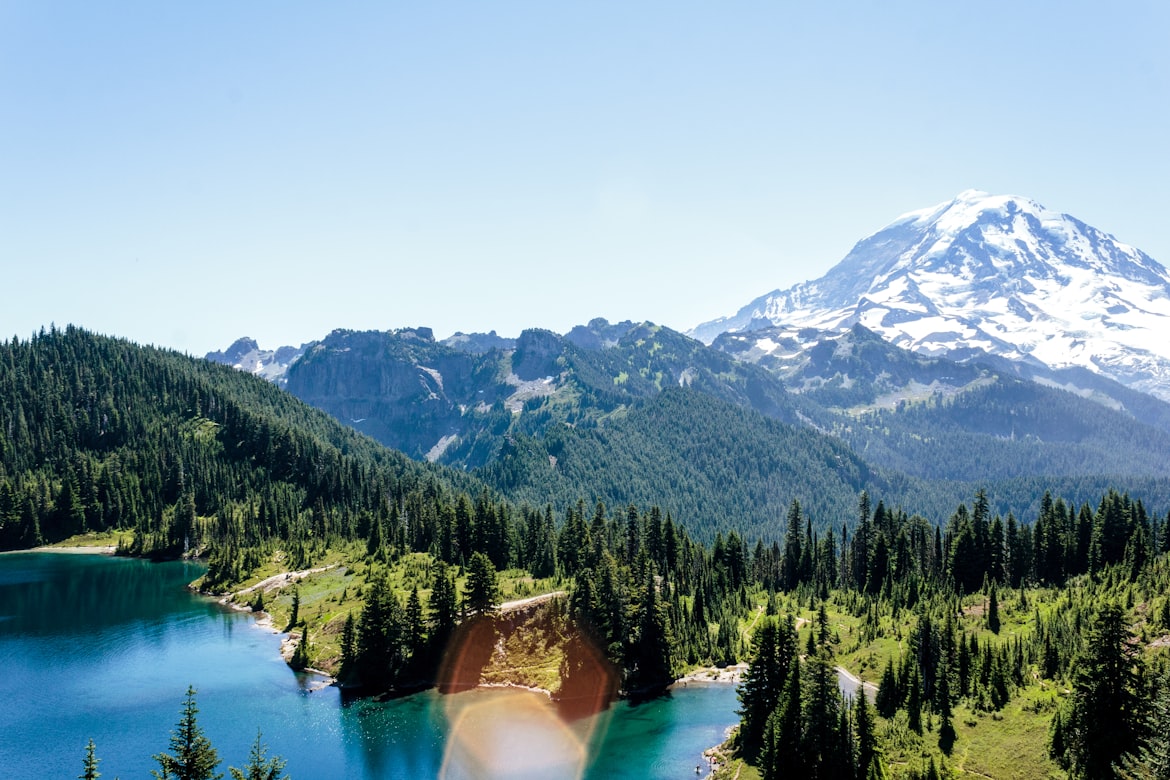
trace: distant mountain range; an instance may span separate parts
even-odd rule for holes
[[[617,323],[597,319],[562,336],[546,330],[532,329],[483,352],[484,338],[475,335],[437,342],[428,328],[405,328],[388,332],[336,330],[321,341],[308,344],[303,355],[290,366],[284,379],[289,392],[386,444],[418,458],[469,468],[481,466],[493,459],[505,435],[517,433],[541,434],[550,423],[595,426],[617,412],[668,387],[692,386],[731,404],[752,408],[768,416],[796,421],[789,392],[763,368],[743,363],[674,331],[648,323]]]
[[[1059,214],[1025,198],[966,191],[947,203],[906,214],[857,244],[845,258],[821,278],[761,296],[732,315],[696,326],[689,334],[709,344],[725,333],[758,334],[750,350],[740,341],[739,353],[783,360],[792,348],[784,342],[809,328],[838,334],[858,323],[895,344],[918,353],[966,362],[1002,358],[1026,375],[1041,375],[1050,381],[1083,389],[1085,371],[1105,376],[1133,389],[1170,401],[1170,274],[1150,256],[1068,215]]]
[[[257,375],[282,387],[286,384],[286,373],[289,365],[302,355],[307,345],[296,347],[286,346],[273,350],[262,350],[253,338],[243,337],[234,342],[225,350],[208,353],[204,358],[210,361],[227,365],[247,373]]]
[[[760,298],[734,316],[700,326],[689,336],[651,323],[592,321],[563,334],[527,329],[517,338],[461,333],[439,342],[428,327],[381,332],[336,330],[318,342],[266,353],[248,338],[207,357],[265,377],[358,430],[413,457],[473,471],[487,484],[530,503],[598,498],[610,503],[663,502],[702,534],[726,524],[765,535],[791,499],[799,499],[820,523],[841,517],[861,488],[875,491],[892,502],[939,516],[983,486],[1001,511],[1030,512],[1041,483],[1082,501],[1116,484],[1142,486],[1146,495],[1170,497],[1170,404],[1161,398],[1168,362],[1156,333],[1170,333],[1170,281],[1154,260],[1100,232],[1023,199],[964,193],[948,204],[910,214],[863,241],[823,279]]]

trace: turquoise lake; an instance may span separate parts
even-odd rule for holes
[[[737,717],[734,685],[693,685],[637,707],[620,702],[601,715],[548,735],[543,707],[526,694],[481,690],[449,696],[429,692],[382,704],[366,700],[344,705],[336,688],[313,689],[313,680],[293,673],[279,658],[280,637],[257,626],[249,614],[230,611],[184,588],[203,571],[196,563],[156,563],[93,555],[26,553],[0,556],[0,775],[6,778],[73,778],[80,774],[86,741],[95,740],[103,778],[148,778],[157,765],[151,755],[167,750],[188,684],[198,689],[199,723],[223,759],[218,771],[243,766],[258,728],[271,752],[285,757],[291,780],[401,778],[500,776],[575,777],[579,770],[536,762],[541,747],[560,738],[584,751],[585,778],[693,778],[703,750],[719,742]],[[503,735],[490,740],[496,759],[513,768],[494,772],[443,757],[450,752],[447,738],[453,727],[474,735],[483,726],[464,712],[489,712],[489,726]]]

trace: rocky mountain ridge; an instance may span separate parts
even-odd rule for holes
[[[207,353],[206,360],[231,366],[241,371],[259,376],[281,387],[285,386],[288,367],[300,357],[309,345],[303,344],[299,347],[285,346],[272,350],[263,350],[253,338],[243,337],[233,342],[226,350]]]
[[[585,495],[623,504],[671,494],[674,508],[701,515],[704,525],[747,512],[762,529],[793,497],[830,515],[865,483],[883,491],[893,502],[945,511],[978,487],[988,487],[1003,512],[1033,510],[1014,502],[1036,494],[1036,479],[1074,492],[1142,481],[1153,491],[1170,491],[1170,403],[1110,378],[1107,361],[1050,365],[1011,341],[1028,321],[1055,339],[1068,339],[1068,312],[1050,311],[1050,291],[1097,289],[1107,311],[1081,325],[1086,350],[1110,343],[1135,366],[1158,351],[1150,333],[1163,326],[1164,272],[1151,259],[1080,223],[1019,199],[967,193],[947,205],[912,213],[866,240],[823,280],[762,298],[735,317],[714,324],[710,345],[654,323],[591,321],[562,335],[541,329],[524,330],[515,340],[492,333],[457,334],[440,342],[428,327],[366,332],[339,330],[305,347],[283,376],[288,391],[409,456],[472,471],[500,492],[525,501],[574,501]],[[256,344],[242,342],[222,354],[245,371]],[[1120,321],[1148,341],[1146,353],[1119,344]],[[776,325],[770,315],[794,312],[807,319]],[[851,305],[829,306],[860,294]]]

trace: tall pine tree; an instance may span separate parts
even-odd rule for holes
[[[1137,748],[1140,725],[1140,705],[1136,650],[1125,624],[1122,610],[1116,604],[1107,604],[1100,609],[1087,638],[1084,652],[1076,664],[1071,707],[1060,719],[1061,733],[1049,744],[1054,757],[1065,762],[1073,778],[1110,778],[1116,775],[1115,766],[1123,756]]]
[[[180,721],[171,735],[170,744],[171,753],[158,753],[153,758],[161,768],[151,772],[159,780],[215,780],[224,776],[213,772],[220,762],[217,752],[198,724],[196,716],[198,712],[195,697],[196,691],[194,687],[188,687]]]

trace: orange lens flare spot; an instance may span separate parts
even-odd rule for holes
[[[595,745],[609,720],[604,714],[617,695],[619,674],[594,641],[562,616],[536,613],[526,618],[478,616],[461,623],[448,645],[437,682],[443,697],[443,707],[449,726],[441,776],[445,778],[581,778],[588,766],[590,746]],[[559,669],[557,684],[549,691],[486,683],[482,675],[493,654],[500,652],[511,632],[538,630],[556,627],[556,656]],[[540,620],[555,621],[547,624],[535,624]]]

